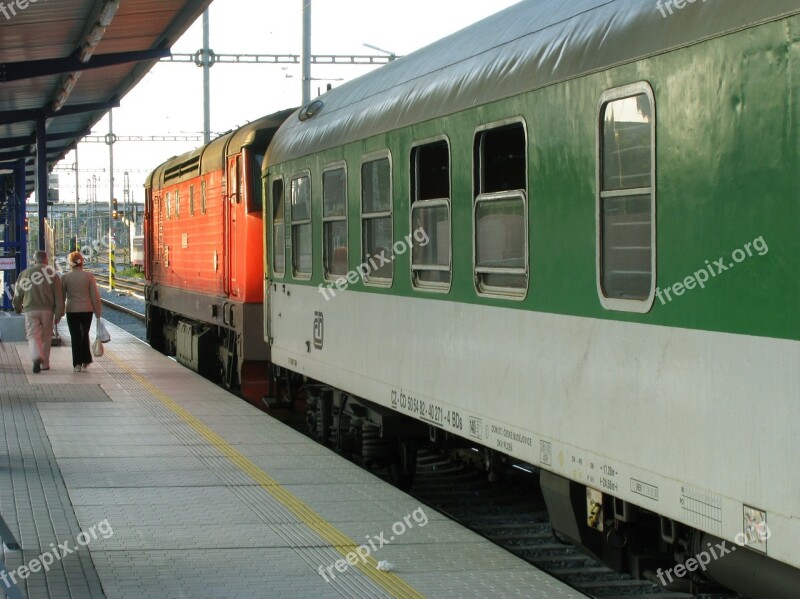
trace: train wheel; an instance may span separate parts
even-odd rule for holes
[[[400,440],[398,444],[396,458],[388,465],[388,470],[390,481],[400,489],[407,490],[412,487],[416,473],[417,463],[417,445],[413,442]]]

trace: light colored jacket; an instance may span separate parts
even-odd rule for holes
[[[62,283],[57,272],[50,265],[35,264],[22,272],[16,283],[13,304],[14,310],[18,313],[22,313],[37,310],[53,310],[55,319],[60,319],[63,314],[63,304]]]
[[[74,268],[62,277],[63,292],[65,297],[66,313],[83,312],[93,312],[99,318],[102,314],[102,306],[99,292],[94,274],[85,271],[81,268]]]

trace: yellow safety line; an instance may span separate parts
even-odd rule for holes
[[[132,368],[112,351],[106,348],[105,355],[109,357],[163,404],[181,418],[225,456],[230,461],[293,513],[304,523],[324,539],[343,556],[353,552],[359,545],[328,522],[296,496],[287,490],[254,463],[236,450],[221,437],[188,411],[165,394]],[[362,572],[394,597],[411,598],[423,598],[423,596],[401,578],[394,574],[376,569],[377,562],[370,554],[363,563],[360,559],[355,566]]]

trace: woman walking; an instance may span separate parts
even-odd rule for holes
[[[67,323],[71,338],[73,366],[75,372],[87,369],[92,362],[92,357],[89,336],[93,315],[99,319],[102,315],[102,306],[96,280],[93,274],[83,270],[84,256],[78,251],[74,251],[68,255],[68,262],[72,270],[62,277],[62,285],[65,298]]]

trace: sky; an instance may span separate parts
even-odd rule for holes
[[[518,2],[512,0],[391,0],[312,0],[312,54],[380,54],[362,44],[371,44],[401,56],[414,51]],[[203,121],[202,69],[190,63],[158,63],[121,102],[121,106],[113,111],[114,132],[118,135],[202,135]],[[302,0],[215,0],[210,7],[210,48],[218,54],[300,54],[302,46]],[[217,64],[210,69],[212,136],[281,109],[297,106],[301,103],[301,65]],[[128,170],[133,200],[141,203],[144,199],[143,185],[148,172],[169,158],[199,146],[202,142],[119,142],[114,145],[115,195],[122,200],[123,171]],[[78,147],[80,200],[86,203],[88,180],[96,176],[97,201],[107,201],[109,197],[108,175],[109,153],[106,144],[82,142]],[[336,86],[379,67],[312,65],[312,98],[329,83]],[[74,152],[70,152],[58,165],[61,202],[75,202]],[[201,17],[171,49],[177,53],[193,53],[202,47],[202,21]],[[93,135],[106,135],[109,121],[105,116],[92,130]]]

